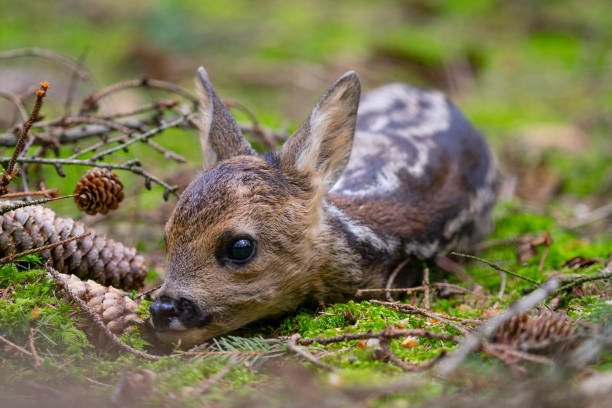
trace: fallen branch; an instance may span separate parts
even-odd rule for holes
[[[17,345],[12,342],[4,337],[0,335],[0,341],[4,342],[6,344],[10,347],[13,348],[18,351],[29,356],[32,356],[32,353],[24,348]]]
[[[302,357],[313,364],[324,369],[332,371],[334,370],[334,367],[330,366],[314,356],[310,353],[297,345],[300,335],[298,334],[293,334],[286,342],[286,347],[288,351],[298,355]]]
[[[442,350],[439,355],[424,363],[420,364],[409,364],[405,362],[394,354],[390,348],[388,343],[388,339],[383,339],[380,343],[380,348],[379,350],[383,353],[376,353],[377,358],[384,361],[386,359],[393,363],[405,372],[422,372],[432,368],[434,366],[446,355],[446,351]]]
[[[50,202],[74,197],[74,195],[69,195],[65,196],[48,198],[32,201],[21,201],[16,204],[9,205],[5,205],[0,208],[0,216],[8,212],[12,211],[29,206],[38,205]]]
[[[40,367],[41,363],[41,359],[35,347],[34,337],[35,333],[35,329],[34,328],[30,328],[29,337],[29,344],[30,350],[32,354],[34,367]]]
[[[452,255],[454,255],[471,259],[479,261],[491,267],[497,271],[502,272],[506,274],[511,275],[529,282],[536,285],[539,285],[539,282],[527,277],[508,270],[503,268],[497,264],[478,257],[472,255],[454,252],[451,252]]]
[[[612,264],[611,266],[606,267],[603,271],[597,274],[592,275],[584,276],[567,281],[563,282],[563,286],[558,289],[558,292],[561,292],[569,290],[576,286],[580,285],[587,282],[598,280],[608,279],[612,278]]]
[[[409,304],[392,303],[372,300],[371,303],[382,305],[394,309],[399,312],[409,314],[419,314],[429,318],[437,320],[454,328],[464,335],[470,334],[469,328],[460,323],[453,321],[450,317],[413,306]],[[474,321],[465,319],[462,321],[468,321],[472,324]],[[476,322],[479,324],[482,322],[478,321]]]
[[[111,85],[96,92],[90,95],[83,100],[83,105],[80,111],[92,111],[96,109],[100,100],[107,97],[112,94],[120,91],[132,88],[146,88],[163,90],[169,92],[179,95],[190,101],[196,106],[199,104],[198,98],[185,89],[175,84],[165,81],[147,78],[141,78],[143,79],[128,80]]]
[[[141,176],[144,178],[156,183],[164,188],[164,199],[167,199],[168,195],[171,194],[177,195],[178,186],[172,186],[160,179],[142,169],[138,160],[131,160],[121,164],[117,164],[97,162],[90,160],[75,160],[55,158],[24,157],[16,159],[18,163],[33,163],[51,165],[61,167],[63,165],[73,165],[91,167],[95,167],[111,169],[128,171]],[[0,159],[0,163],[4,163],[8,161],[8,158],[2,157]]]
[[[71,237],[61,241],[35,248],[15,254],[13,254],[0,258],[0,264],[3,264],[12,262],[16,259],[32,254],[40,252],[54,248],[65,244],[75,240],[81,239],[87,236],[91,235],[91,231],[75,236]]]
[[[22,127],[20,135],[15,145],[15,148],[6,168],[0,180],[0,195],[5,195],[8,191],[7,186],[15,176],[18,170],[15,167],[16,161],[23,148],[30,129],[38,117],[40,109],[42,106],[43,100],[50,85],[45,81],[40,84],[40,88],[36,93],[37,99],[29,117]]]
[[[28,197],[41,195],[47,198],[57,198],[58,194],[58,189],[43,189],[38,191],[29,191],[9,193],[2,195],[0,195],[0,199],[8,199]]]
[[[386,284],[385,288],[386,290],[385,295],[387,300],[389,301],[393,301],[393,299],[391,295],[389,290],[392,286],[396,277],[400,271],[404,268],[405,265],[409,262],[410,258],[406,258],[395,268],[389,277]]]
[[[358,289],[355,296],[362,296],[367,293],[382,293],[386,292],[395,293],[402,293],[409,294],[414,292],[423,291],[425,290],[425,286],[422,285],[409,288],[372,288]],[[455,290],[462,293],[467,294],[471,294],[475,296],[480,297],[479,295],[475,295],[468,289],[464,287],[454,284],[443,282],[435,282],[428,285],[432,288],[436,290],[449,289]]]
[[[458,343],[461,339],[453,335],[445,334],[427,330],[425,329],[396,329],[392,326],[388,326],[392,329],[387,328],[387,329],[376,332],[371,331],[359,333],[346,333],[341,335],[326,337],[322,337],[318,336],[314,338],[302,339],[297,340],[297,344],[304,345],[309,345],[314,343],[327,344],[338,342],[345,342],[353,340],[358,340],[376,338],[380,339],[383,338],[397,338],[410,336],[427,338],[453,342]]]

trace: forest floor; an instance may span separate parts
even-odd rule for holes
[[[247,128],[255,124],[282,137],[308,114],[319,94],[344,70],[357,69],[367,89],[395,79],[443,89],[488,138],[499,160],[503,179],[500,199],[494,210],[495,229],[485,243],[471,254],[480,259],[451,254],[448,258],[464,266],[467,279],[443,272],[433,264],[423,264],[422,277],[428,276],[418,289],[378,294],[388,303],[372,302],[356,294],[355,300],[297,311],[281,318],[255,324],[189,353],[176,349],[155,362],[109,346],[107,338],[92,330],[92,321],[64,297],[36,254],[0,265],[0,406],[81,406],[85,398],[89,405],[202,406],[487,406],[610,406],[612,395],[612,188],[612,92],[610,4],[602,0],[584,8],[581,1],[565,0],[560,7],[539,7],[520,1],[502,7],[496,1],[456,2],[453,6],[424,1],[410,7],[399,1],[389,1],[384,10],[367,2],[325,2],[327,13],[297,12],[296,7],[281,1],[271,12],[235,1],[208,8],[193,2],[160,1],[153,9],[108,0],[101,6],[62,15],[62,0],[57,9],[33,6],[12,8],[0,31],[0,49],[33,46],[59,50],[96,72],[96,80],[108,84],[128,78],[150,76],[192,90],[191,79],[195,66],[205,63],[221,95],[233,101],[235,117]],[[163,226],[177,199],[162,200],[162,186],[145,189],[140,175],[120,171],[126,198],[118,210],[105,216],[83,216],[69,199],[45,204],[59,214],[81,220],[90,227],[139,250],[149,266],[145,290],[156,288],[164,274]],[[85,97],[102,87],[82,77],[73,89],[75,73],[56,61],[30,57],[8,57],[0,53],[0,90],[20,95],[27,112],[34,105],[31,86],[48,79],[51,86],[43,106],[44,120],[77,115]],[[143,142],[105,158],[114,164],[140,158],[144,169],[181,191],[200,170],[201,156],[195,130],[176,125],[153,138],[167,153],[162,156]],[[166,93],[145,88],[117,93],[89,113],[107,117],[151,102],[168,101]],[[84,169],[64,164],[64,178],[51,166],[29,166],[30,189],[44,185],[70,195]],[[0,142],[23,119],[10,101],[2,99]],[[135,349],[157,353],[146,333],[137,328],[120,338]],[[139,317],[146,319],[148,300],[137,293],[124,293],[140,302]],[[247,135],[259,151],[267,150],[265,138],[253,131]],[[57,157],[68,158],[76,152],[73,144],[60,144]],[[186,113],[193,109],[187,97],[170,95]],[[55,157],[53,149],[32,149],[27,153]],[[31,132],[47,136],[52,131],[39,123]],[[0,144],[0,156],[11,156],[14,146]],[[165,119],[176,118],[172,107],[159,110]],[[240,16],[240,25],[228,25],[229,14]],[[22,178],[17,178],[10,191],[22,189]],[[290,21],[295,29],[289,31],[278,21]],[[275,41],[265,40],[263,32],[273,32]],[[381,20],[388,26],[383,34],[378,31]],[[161,123],[156,119],[146,125],[153,129]],[[331,15],[351,16],[338,22]],[[529,305],[524,314],[516,305]],[[63,123],[58,128],[79,128]]]

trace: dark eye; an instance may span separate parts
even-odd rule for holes
[[[255,243],[250,238],[245,237],[239,238],[232,241],[229,247],[227,256],[231,261],[240,263],[248,261],[254,255],[255,251]]]

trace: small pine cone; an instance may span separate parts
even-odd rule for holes
[[[75,197],[74,197],[77,207],[82,211],[90,215],[94,215],[98,213],[105,214],[110,210],[116,209],[124,197],[123,190],[123,185],[118,176],[110,170],[105,168],[94,168],[87,171],[78,182],[74,190]]]
[[[142,323],[138,318],[137,312],[138,306],[136,302],[124,295],[116,288],[103,286],[91,280],[83,281],[73,275],[69,275],[61,274],[60,276],[73,295],[84,301],[91,310],[100,316],[108,329],[115,334],[120,335],[130,330],[132,325]]]
[[[519,314],[514,316],[503,325],[499,327],[492,337],[492,341],[496,343],[511,345],[524,350],[537,350],[544,349],[548,346],[560,341],[562,347],[567,347],[572,345],[573,341],[572,337],[575,335],[576,331],[573,320],[566,316],[561,314],[548,311],[544,311],[534,316],[529,316],[525,313]]]
[[[147,271],[141,256],[137,255],[135,249],[126,247],[122,244],[98,235],[91,231],[91,235],[39,253],[43,260],[51,260],[55,269],[62,273],[74,274],[83,279],[92,279],[106,286],[113,286],[126,290],[137,289],[143,286]],[[0,215],[0,256],[2,257],[56,242],[85,233],[87,229],[84,225],[69,218],[58,217],[53,210],[42,206],[28,206]],[[0,202],[1,206],[8,202]]]

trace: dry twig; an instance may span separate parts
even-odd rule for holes
[[[35,333],[35,329],[34,328],[30,328],[29,337],[29,344],[30,350],[32,354],[34,367],[40,367],[41,363],[41,359],[35,347],[34,337]]]
[[[40,84],[40,89],[36,92],[37,99],[28,120],[24,124],[12,155],[4,172],[0,181],[0,195],[6,194],[8,191],[7,186],[15,176],[18,170],[15,167],[17,159],[23,148],[30,129],[35,121],[37,120],[43,100],[50,85],[45,81]]]
[[[409,314],[418,314],[437,320],[454,328],[459,331],[462,335],[466,335],[470,333],[470,329],[461,323],[456,322],[457,318],[440,314],[416,307],[409,304],[394,303],[372,300],[371,303],[378,304],[397,310],[399,312]],[[474,323],[474,322],[481,323],[480,321],[469,319],[462,319],[463,322],[467,322]]]
[[[288,351],[296,354],[302,357],[313,364],[324,369],[332,371],[334,370],[334,367],[330,366],[314,356],[306,350],[298,346],[300,334],[293,334],[286,342],[286,347]]]
[[[516,277],[524,280],[536,285],[539,285],[539,282],[527,277],[521,275],[503,268],[497,264],[478,257],[472,255],[454,252],[451,252],[452,255],[454,255],[471,259],[479,261],[491,267],[497,271],[505,273]]]
[[[0,341],[4,342],[6,344],[10,347],[13,348],[18,351],[29,356],[32,356],[32,353],[24,348],[17,345],[12,342],[4,337],[0,335]]]
[[[389,277],[386,284],[385,288],[386,290],[385,295],[387,300],[389,301],[393,301],[393,299],[391,295],[389,290],[392,286],[396,277],[398,274],[408,262],[409,262],[410,258],[406,258],[395,268]]]
[[[297,340],[297,343],[303,345],[309,345],[313,343],[326,344],[338,342],[345,342],[353,340],[357,340],[377,338],[378,339],[386,338],[390,339],[410,336],[449,341],[457,343],[461,340],[457,336],[432,331],[424,329],[395,329],[394,326],[389,326],[387,329],[376,332],[371,331],[359,333],[347,333],[335,336],[325,337],[318,336],[314,338],[302,339]]]
[[[8,263],[12,262],[16,259],[32,254],[40,252],[54,248],[65,244],[75,240],[81,239],[91,234],[91,231],[75,236],[71,237],[61,241],[35,248],[15,254],[13,254],[0,258],[0,264]]]

